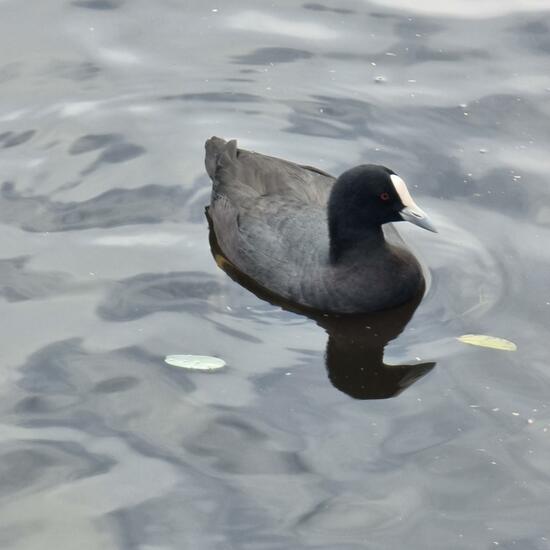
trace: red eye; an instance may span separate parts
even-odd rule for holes
[[[389,200],[390,196],[389,193],[385,192],[382,192],[380,195],[380,199],[384,201],[385,201]]]

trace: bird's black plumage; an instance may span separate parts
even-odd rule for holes
[[[206,168],[213,184],[209,213],[218,242],[225,256],[243,273],[271,292],[291,302],[315,310],[339,313],[365,313],[393,307],[417,296],[424,289],[424,280],[419,263],[407,249],[394,227],[386,222],[399,221],[406,206],[402,201],[403,194],[392,181],[393,172],[387,168],[375,165],[361,165],[344,172],[338,179],[320,170],[237,148],[236,142],[213,137],[206,142]]]

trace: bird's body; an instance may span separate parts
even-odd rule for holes
[[[272,293],[290,302],[316,310],[337,313],[365,313],[397,306],[418,295],[424,289],[424,280],[419,263],[407,249],[393,226],[387,224],[383,233],[379,222],[368,228],[353,223],[353,207],[347,212],[347,205],[340,203],[337,193],[333,193],[337,179],[320,170],[237,148],[235,141],[227,142],[219,138],[212,138],[206,142],[206,167],[213,183],[209,213],[218,242],[224,254],[239,270]]]

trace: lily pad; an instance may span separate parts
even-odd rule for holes
[[[487,335],[467,334],[456,338],[461,342],[466,344],[495,349],[506,351],[517,351],[517,346],[512,342],[502,338]]]
[[[194,355],[169,355],[165,357],[165,362],[171,366],[193,370],[205,370],[210,371],[219,369],[225,366],[225,361],[217,357]]]

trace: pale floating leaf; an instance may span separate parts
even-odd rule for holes
[[[463,343],[476,346],[484,347],[506,351],[517,351],[517,346],[512,342],[502,338],[487,335],[467,334],[456,338]]]
[[[219,369],[225,366],[226,362],[221,359],[216,357],[195,355],[169,355],[164,358],[166,363],[172,366],[193,370],[205,370],[210,371]]]

